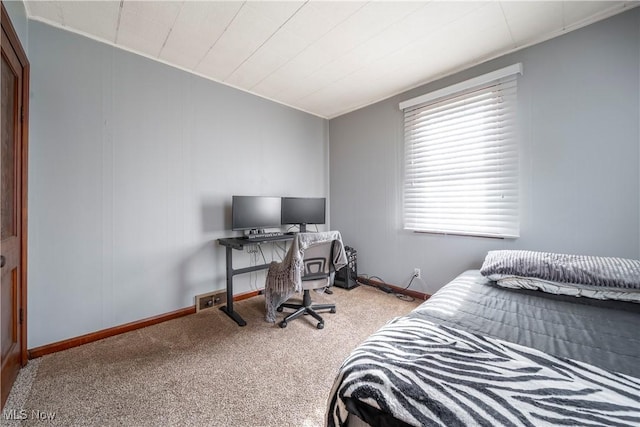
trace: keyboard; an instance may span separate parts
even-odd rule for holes
[[[266,233],[260,233],[250,234],[243,236],[245,238],[249,240],[273,240],[281,238],[285,236],[286,235],[282,232],[270,232]]]

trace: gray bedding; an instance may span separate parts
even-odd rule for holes
[[[549,294],[538,291],[500,288],[481,275],[478,270],[471,270],[462,274],[444,287],[426,303],[415,309],[409,316],[425,319],[436,323],[534,348],[555,356],[569,358],[588,363],[606,370],[640,377],[640,304],[620,301],[601,300]]]
[[[406,316],[395,319],[372,335],[345,360],[334,383],[328,404],[326,426],[420,426],[465,427],[470,425],[531,427],[565,425],[616,426],[640,425],[640,304],[554,294],[524,289],[509,289],[497,286],[474,269],[459,276]]]
[[[569,283],[581,286],[591,286],[624,289],[640,289],[640,260],[609,257],[564,254],[545,252],[518,250],[499,250],[495,251],[489,251],[481,268],[481,274],[492,280],[498,280],[502,278],[511,276],[535,278],[556,282]]]

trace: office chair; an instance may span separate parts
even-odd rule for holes
[[[289,322],[307,313],[318,321],[316,327],[321,330],[324,326],[324,320],[316,311],[323,310],[328,310],[332,313],[336,312],[336,304],[314,304],[311,299],[310,290],[325,288],[331,285],[331,281],[336,270],[345,265],[344,248],[339,233],[334,232],[332,240],[313,242],[307,246],[301,244],[300,249],[302,258],[301,287],[303,294],[302,304],[298,304],[287,302],[280,304],[277,308],[277,312],[282,312],[284,308],[292,309],[296,311],[289,314],[279,323],[280,328],[285,328]],[[304,236],[300,236],[304,240]]]

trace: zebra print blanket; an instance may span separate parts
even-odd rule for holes
[[[534,349],[500,340],[473,334],[417,318],[405,317],[395,320],[379,330],[357,348],[343,364],[334,384],[328,403],[326,426],[345,426],[349,410],[372,426],[537,426],[553,425],[616,426],[640,425],[640,378],[606,371],[586,363],[551,356]]]

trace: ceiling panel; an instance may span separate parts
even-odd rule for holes
[[[65,25],[82,32],[94,34],[96,37],[112,41],[115,41],[118,18],[120,7],[119,3],[104,1],[96,1],[92,2],[70,2],[64,6],[63,12]]]
[[[187,1],[183,6],[160,54],[161,58],[166,61],[179,64],[188,69],[195,69],[200,62],[229,25],[242,6],[241,2],[228,1],[200,2]]]
[[[640,1],[361,1],[131,1],[52,1],[26,0],[28,17],[78,32],[125,49],[155,58],[205,77],[323,117],[331,118],[396,94],[491,58],[556,36],[639,5]]]
[[[158,57],[163,45],[168,37],[182,7],[183,2],[154,2],[124,1],[120,14],[120,21],[116,40],[116,44],[124,46],[132,50],[141,52],[154,57]]]
[[[372,2],[367,4],[349,17],[316,42],[315,46],[330,53],[334,57],[355,48],[402,19],[424,6],[422,2]]]
[[[446,40],[447,48],[443,50],[439,59],[444,55],[451,57],[457,56],[459,63],[475,63],[481,58],[489,58],[499,51],[508,51],[515,47],[507,22],[502,12],[501,4],[497,2],[491,2],[465,15],[433,34],[430,38],[438,40]]]
[[[305,5],[306,1],[295,1],[291,0],[283,1],[278,1],[271,0],[267,1],[249,1],[244,3],[255,10],[258,16],[264,17],[276,22],[283,23],[296,14],[298,10]]]
[[[617,9],[622,2],[606,1],[589,1],[585,2],[563,1],[563,13],[564,23],[566,27],[571,27],[584,21],[591,21],[592,17],[598,17],[603,14],[605,16],[609,15],[608,11]],[[639,3],[637,2],[627,2],[630,3]]]
[[[293,79],[303,81],[320,68],[332,61],[333,58],[331,54],[320,48],[314,45],[312,45],[298,54],[279,69],[278,72],[286,75],[289,80]]]
[[[547,34],[557,30],[559,28],[563,28],[563,6],[562,2],[502,2],[502,8],[508,23],[516,45],[520,45],[529,41],[539,36],[539,34]]]
[[[295,14],[285,25],[286,29],[304,38],[310,43],[314,42],[323,36],[367,3],[361,2],[353,2],[352,1],[339,3],[331,2],[308,3]]]
[[[246,2],[218,40],[214,44],[196,70],[223,82],[239,67],[246,61],[263,45],[272,37],[286,21],[288,17],[283,10],[295,10],[300,7],[296,3],[274,2],[274,11],[267,16],[264,12],[264,5],[258,2],[254,3]],[[294,9],[290,6],[297,6]]]
[[[291,60],[304,50],[309,47],[310,43],[304,38],[291,31],[284,28],[281,28],[268,39],[261,47],[259,53],[263,53],[265,55],[270,55],[272,54],[281,56]]]
[[[230,84],[248,88],[252,88],[288,62],[304,50],[309,45],[306,40],[287,30],[280,29],[257,51],[232,74],[226,81]]]
[[[252,56],[235,70],[225,82],[236,87],[249,88],[253,87],[286,62],[286,58],[279,55],[261,51]]]
[[[58,1],[31,1],[25,3],[28,15],[32,18],[36,18],[45,21],[57,24],[64,27],[64,21],[62,13],[62,9]]]

